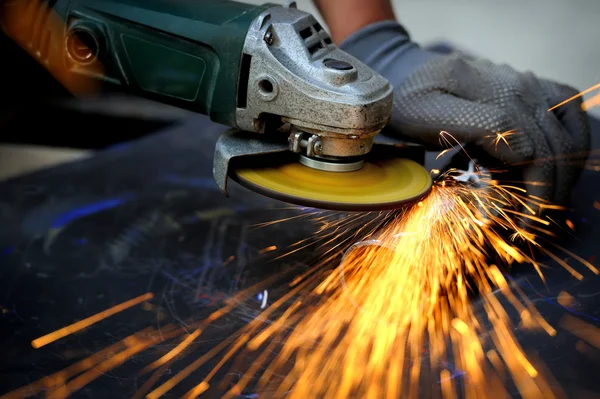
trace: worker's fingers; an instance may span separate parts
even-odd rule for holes
[[[477,145],[495,158],[508,163],[521,162],[532,159],[536,151],[526,132],[529,128],[522,121],[516,120],[504,110],[493,105],[469,101],[452,95],[440,92],[431,92],[417,96],[395,99],[392,117],[391,130],[396,134],[406,138],[411,141],[424,144],[430,149],[443,149],[463,143],[472,143]]]
[[[553,165],[554,175],[549,177],[549,182],[554,186],[546,199],[556,204],[563,204],[567,200],[575,178],[574,168],[562,162],[565,158],[571,154],[573,141],[571,136],[552,112],[548,112],[547,92],[538,78],[531,73],[521,74],[521,85],[526,95],[519,99],[522,110],[536,125],[538,129],[533,129],[530,134],[536,148],[536,158]],[[544,147],[539,145],[546,142],[549,153],[543,153]],[[561,167],[556,166],[561,163]]]
[[[541,205],[545,204],[556,205],[562,205],[568,200],[573,183],[574,175],[574,168],[556,162],[562,154],[569,151],[571,141],[569,135],[553,114],[546,112],[542,106],[536,114],[529,117],[537,123],[538,128],[529,130],[528,134],[533,140],[536,150],[536,154],[534,160],[522,165],[522,180],[526,191],[525,200],[528,206],[522,209],[522,214],[543,218],[547,209]],[[534,232],[533,226],[544,228],[535,221],[526,217],[521,217],[518,224],[520,228]],[[531,215],[532,210],[535,214]]]

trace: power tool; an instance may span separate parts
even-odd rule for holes
[[[298,10],[294,3],[255,5],[225,0],[6,0],[3,10],[3,29],[76,95],[96,87],[96,83],[117,86],[130,93],[207,115],[215,122],[234,127],[219,138],[215,149],[213,175],[226,196],[228,177],[261,194],[295,204],[328,209],[358,211],[396,208],[418,200],[428,193],[433,181],[424,167],[424,150],[419,146],[394,140],[379,134],[391,118],[393,89],[387,80],[336,46],[326,31],[311,14]]]

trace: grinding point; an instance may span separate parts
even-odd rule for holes
[[[421,165],[409,159],[397,158],[375,160],[365,160],[363,167],[359,170],[344,172],[337,172],[318,170],[301,164],[298,160],[268,165],[235,167],[230,170],[230,177],[246,188],[272,198],[299,205],[333,210],[356,211],[368,211],[400,208],[419,200],[429,193],[432,185],[432,179],[429,172]]]

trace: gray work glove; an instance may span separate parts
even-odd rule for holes
[[[388,79],[396,90],[390,131],[412,142],[425,144],[429,150],[441,149],[439,131],[446,131],[462,143],[473,144],[504,164],[518,164],[522,169],[522,180],[529,195],[537,196],[557,204],[566,204],[591,146],[588,118],[581,108],[581,99],[575,100],[551,112],[549,108],[576,94],[577,90],[567,86],[537,78],[532,73],[520,73],[505,65],[496,65],[487,61],[470,59],[460,55],[439,55],[422,49],[412,42],[406,30],[393,20],[373,24],[353,34],[340,47],[368,65]],[[513,130],[517,133],[506,137],[508,146],[502,141],[495,143],[496,134]]]

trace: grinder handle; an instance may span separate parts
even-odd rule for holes
[[[4,8],[3,29],[60,80],[79,81],[83,79],[116,85],[128,92],[210,116],[216,122],[235,127],[235,113],[239,93],[244,95],[247,83],[240,79],[242,68],[242,51],[247,32],[252,23],[269,5],[258,6],[227,0],[28,0],[10,3]]]

